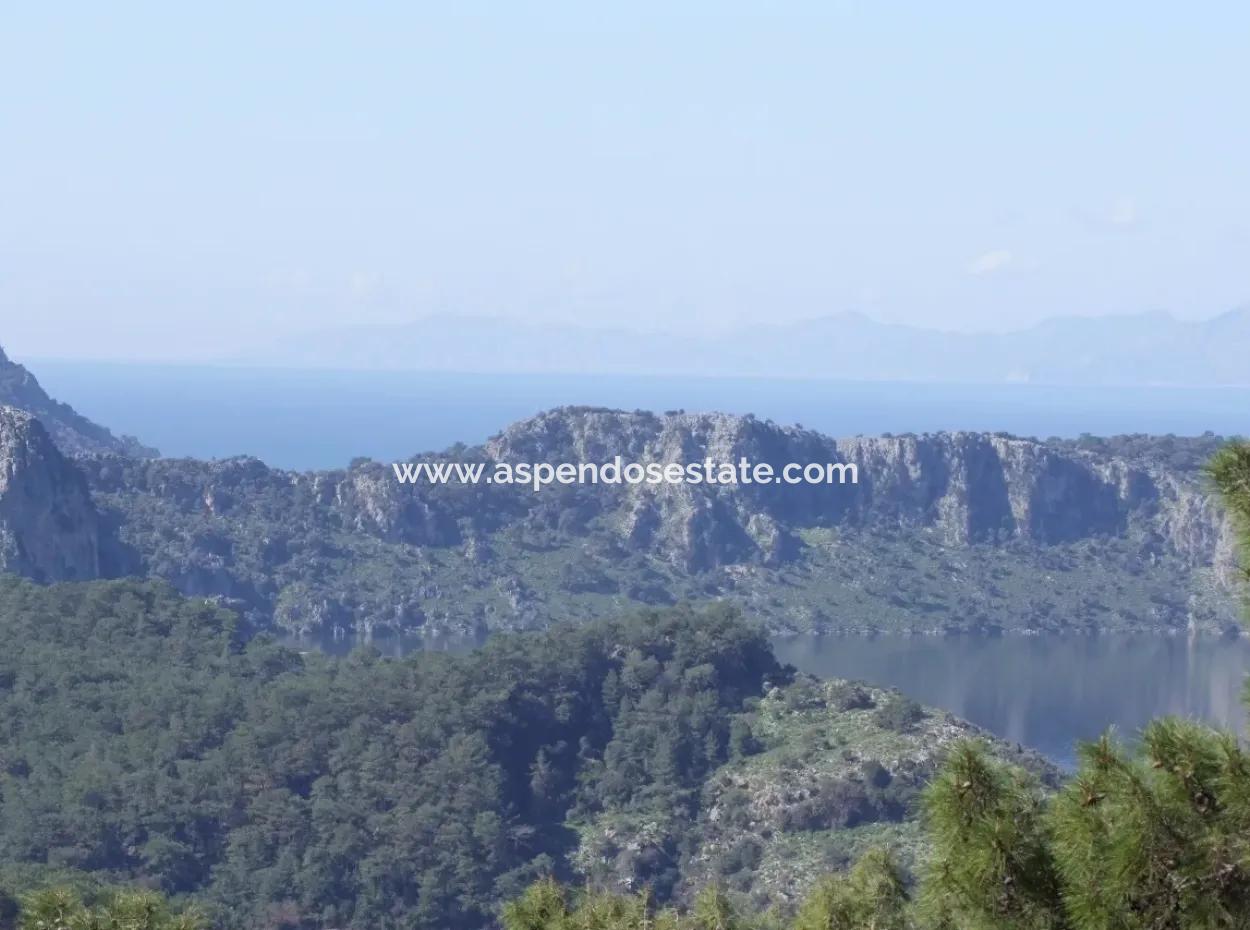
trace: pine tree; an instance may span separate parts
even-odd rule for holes
[[[161,894],[146,890],[124,890],[115,892],[95,907],[87,905],[78,894],[65,888],[50,888],[31,894],[23,900],[17,930],[205,930],[207,924],[196,910],[175,911]]]
[[[978,744],[969,741],[955,746],[944,768],[926,791],[924,805],[925,824],[934,850],[925,872],[923,908],[931,922],[973,930],[1058,930],[1066,927],[1058,874],[1050,850],[1042,789],[1023,772],[990,762]]]
[[[818,885],[801,907],[792,926],[792,930],[907,930],[911,925],[908,916],[908,895],[901,871],[889,851],[878,849],[865,854],[847,875],[827,878]]]
[[[504,905],[501,917],[504,930],[571,930],[570,915],[564,893],[557,882],[550,877],[536,882],[527,889],[521,897]]]
[[[716,885],[709,885],[698,896],[692,910],[692,930],[740,930],[740,925],[734,908],[722,889]]]
[[[1055,851],[1066,890],[1066,904],[1075,928],[1237,928],[1250,926],[1250,874],[1248,870],[1250,764],[1234,738],[1193,722],[1165,719],[1153,723],[1142,733],[1142,757],[1131,757],[1108,737],[1083,748],[1081,772],[1056,799],[1051,812]]]

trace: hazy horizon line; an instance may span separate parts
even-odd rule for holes
[[[837,320],[861,320],[878,327],[929,334],[968,337],[1010,336],[1030,332],[1053,323],[1123,321],[1161,319],[1187,326],[1199,326],[1250,311],[1250,299],[1214,313],[1196,317],[1182,316],[1172,309],[1160,308],[1096,314],[1055,313],[1028,324],[999,329],[943,327],[896,321],[857,309],[840,310],[782,322],[760,321],[736,325],[722,330],[690,331],[580,321],[536,320],[502,314],[435,311],[396,321],[321,326],[294,331],[281,339],[272,339],[240,349],[243,354],[204,356],[162,354],[152,355],[21,354],[32,362],[88,362],[157,365],[193,365],[205,367],[364,371],[373,369],[367,366],[331,366],[276,360],[267,363],[249,354],[264,348],[279,346],[284,339],[313,337],[335,333],[403,330],[432,322],[461,322],[468,325],[493,324],[533,330],[570,331],[606,334],[619,333],[642,337],[676,338],[696,342],[712,342],[759,330],[779,332]],[[375,370],[407,370],[384,365]],[[0,351],[12,353],[1,340]],[[732,375],[711,375],[707,377],[740,377]],[[464,374],[484,374],[467,369]],[[499,371],[503,374],[535,373]],[[785,376],[762,376],[790,380]],[[929,378],[916,383],[932,383]],[[857,378],[841,380],[878,380]]]

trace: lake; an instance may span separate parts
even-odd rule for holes
[[[118,433],[131,434],[168,455],[216,458],[249,453],[277,467],[300,469],[342,467],[358,455],[388,462],[420,452],[442,450],[458,441],[478,443],[513,422],[551,407],[574,404],[660,411],[672,409],[752,414],[786,424],[799,423],[833,436],[965,429],[996,431],[1039,437],[1141,432],[1195,435],[1208,430],[1226,435],[1250,433],[1250,388],[1079,388],[1033,385],[973,385],[625,376],[494,375],[241,368],[176,365],[113,364],[34,360],[29,364],[49,393]]]
[[[1094,739],[1110,726],[1129,739],[1154,717],[1168,715],[1191,717],[1240,731],[1246,722],[1240,695],[1250,666],[1250,639],[1106,635],[1101,636],[891,637],[800,636],[775,640],[777,657],[807,672],[824,677],[848,677],[897,688],[923,703],[942,707],[1005,738],[1035,748],[1062,765],[1072,766],[1076,741]]]
[[[1129,740],[1152,718],[1174,714],[1241,731],[1246,723],[1241,694],[1250,666],[1250,640],[1243,638],[1140,636],[1050,636],[868,637],[803,635],[773,639],[778,659],[816,676],[859,679],[878,686],[895,687],[922,703],[943,708],[1006,739],[1037,749],[1059,765],[1073,767],[1077,741],[1094,739],[1110,726]],[[422,648],[464,653],[481,642],[467,639],[424,640],[417,636],[376,636],[369,644],[393,658]],[[322,639],[289,637],[283,641],[291,647],[343,655],[360,644],[356,638]]]

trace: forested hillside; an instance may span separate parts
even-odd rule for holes
[[[0,886],[10,895],[47,881],[136,882],[203,905],[219,926],[247,930],[267,928],[475,928],[487,925],[498,905],[544,873],[616,887],[647,884],[663,897],[682,898],[710,867],[747,901],[784,900],[804,890],[801,874],[773,881],[754,867],[803,844],[808,877],[849,860],[873,835],[915,840],[904,826],[944,744],[978,732],[963,722],[868,688],[828,693],[777,665],[763,632],[725,608],[676,608],[540,634],[500,636],[470,655],[425,654],[389,661],[364,651],[342,661],[297,653],[260,640],[244,643],[235,614],[204,602],[184,600],[162,583],[111,582],[41,587],[9,576],[0,580],[0,774]]]
[[[432,462],[602,462],[620,454],[626,461],[789,463],[851,462],[858,466],[858,484],[806,486],[550,486],[540,490],[484,484],[401,485],[388,463],[360,461],[341,471],[290,474],[249,458],[215,462],[98,457],[81,460],[101,521],[100,565],[105,576],[136,574],[166,578],[184,593],[221,598],[258,626],[316,635],[386,631],[474,634],[593,619],[628,603],[657,605],[716,597],[737,604],[776,630],[943,632],[1007,629],[1038,631],[1225,631],[1237,625],[1231,590],[1231,532],[1198,471],[1215,438],[1152,437],[1046,442],[975,433],[833,439],[809,431],[743,417],[567,408],[519,422],[480,448],[456,448],[422,458]]]

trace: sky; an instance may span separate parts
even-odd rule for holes
[[[1236,2],[687,3],[7,4],[0,29],[0,343],[16,357],[191,360],[229,356],[305,331],[408,321],[438,312],[688,333],[856,311],[887,321],[960,330],[1015,329],[1050,316],[1166,310],[1186,318],[1209,317],[1250,300],[1250,6]]]

